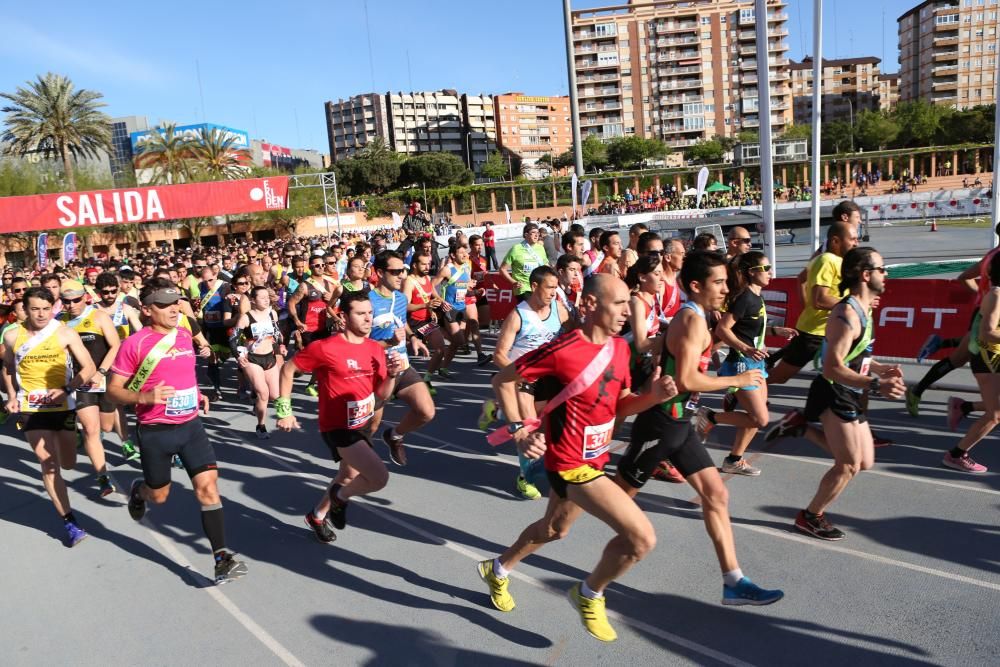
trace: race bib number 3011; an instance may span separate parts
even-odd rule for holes
[[[591,460],[597,458],[606,453],[610,446],[612,438],[614,426],[614,419],[605,424],[586,427],[584,431],[583,454],[583,460]]]

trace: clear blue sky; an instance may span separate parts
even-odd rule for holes
[[[0,11],[0,90],[7,92],[48,70],[71,76],[78,86],[102,91],[111,115],[145,115],[154,123],[162,119],[185,124],[206,120],[249,131],[252,136],[287,146],[328,150],[323,115],[323,101],[371,91],[454,88],[464,92],[496,93],[515,90],[534,95],[567,94],[561,0],[427,0],[419,3],[401,0],[367,0],[372,59],[370,59],[363,0],[219,3],[176,0],[168,4],[110,0],[96,4],[55,0],[47,3],[9,2]],[[897,70],[896,18],[918,0],[825,0],[825,40],[827,58],[884,54],[888,72]],[[812,0],[789,0],[790,57],[812,53]],[[574,10],[614,3],[591,0],[574,0]],[[200,68],[204,107],[197,82]]]

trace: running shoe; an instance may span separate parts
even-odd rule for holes
[[[783,591],[762,589],[745,576],[733,587],[724,585],[723,590],[722,604],[732,606],[752,605],[757,606],[769,605],[782,599],[784,595]]]
[[[178,454],[174,454],[172,458],[172,464],[174,468],[180,469],[184,469],[184,464]]]
[[[223,550],[215,555],[215,585],[223,585],[229,583],[247,574],[248,569],[245,563],[236,559],[236,554],[228,550]]]
[[[382,434],[382,438],[389,449],[390,460],[397,466],[405,467],[407,463],[407,457],[403,441],[403,436],[391,436],[392,428],[386,428]]]
[[[942,344],[942,338],[936,334],[931,334],[924,343],[917,355],[917,362],[921,363],[940,349]]]
[[[423,380],[426,385],[429,393],[432,397],[436,396],[437,392],[436,388],[432,384],[431,380],[426,377]]]
[[[957,431],[959,425],[965,414],[962,409],[965,400],[958,397],[953,396],[948,398],[947,415],[947,422],[949,429],[953,432]]]
[[[905,393],[905,403],[907,411],[914,418],[919,417],[919,405],[921,400],[920,396],[914,393],[908,388]]]
[[[724,474],[729,474],[751,476],[760,476],[761,470],[748,463],[744,457],[735,462],[724,461],[721,469]]]
[[[791,411],[782,417],[776,425],[767,431],[765,438],[765,442],[773,442],[784,437],[801,437],[805,432],[807,426],[807,422],[802,412],[796,409]]]
[[[306,525],[312,529],[318,541],[325,544],[330,544],[336,540],[336,534],[327,523],[325,520],[320,520],[316,518],[314,512],[311,511],[304,516]]]
[[[139,494],[139,488],[143,482],[143,478],[135,478],[130,487],[127,506],[130,515],[133,520],[138,521],[142,519],[146,510],[146,504]]]
[[[454,374],[449,369],[442,367],[437,370],[436,373],[438,377],[445,380],[449,380],[453,378]]]
[[[531,500],[537,499],[541,497],[541,494],[535,485],[527,481],[524,476],[518,475],[516,483],[516,490],[525,498]]]
[[[711,431],[715,426],[713,419],[715,412],[705,406],[699,406],[693,417],[692,422],[699,438],[703,444],[706,442]]]
[[[115,488],[111,483],[108,475],[99,475],[98,480],[99,492],[101,497],[107,497],[115,492]]]
[[[481,411],[478,420],[478,426],[481,431],[486,431],[490,426],[492,424],[497,421],[497,406],[495,400],[491,399],[486,399],[483,403]]]
[[[873,433],[873,446],[876,448],[881,448],[889,446],[895,443],[893,440],[889,438],[883,437]]]
[[[942,461],[943,465],[950,468],[964,472],[975,474],[981,474],[988,471],[987,467],[978,463],[971,459],[967,453],[959,457],[954,457],[950,452],[946,452]]]
[[[134,461],[140,459],[140,454],[138,449],[129,438],[122,442],[121,448],[123,457],[128,461]]]
[[[735,410],[737,406],[738,400],[737,402],[736,392],[727,392],[723,399],[723,412],[731,412]]]
[[[67,532],[68,540],[68,547],[74,547],[88,537],[88,534],[84,530],[80,528],[72,521],[66,521],[64,525]]]
[[[605,597],[595,598],[589,598],[581,594],[581,586],[578,582],[568,592],[569,600],[579,613],[584,626],[588,633],[601,641],[609,642],[617,640],[617,634],[606,618]]]
[[[494,358],[492,354],[487,354],[479,353],[477,361],[477,366],[482,367],[486,366],[492,362]]]
[[[466,344],[464,345],[459,346],[457,353],[463,355],[470,355],[471,351],[468,345]]]
[[[652,477],[671,483],[683,483],[687,480],[683,476],[669,461],[665,460],[660,462],[652,474]]]
[[[511,612],[515,607],[515,601],[508,591],[509,577],[499,577],[494,574],[493,567],[494,561],[490,559],[481,561],[477,564],[477,568],[480,578],[488,585],[490,592],[490,598],[493,605],[499,610],[503,612]]]
[[[318,389],[314,383],[309,383],[305,389],[305,393],[313,397],[318,397]]]
[[[794,524],[797,529],[820,539],[828,541],[838,541],[845,538],[845,534],[840,530],[835,527],[826,519],[825,514],[821,514],[817,515],[811,520],[806,517],[804,511],[801,509],[797,516]]]
[[[256,428],[256,435],[259,440],[267,440],[271,438],[264,424],[258,424]]]
[[[337,492],[343,487],[339,484],[336,484],[330,489],[329,494],[331,502],[331,507],[327,514],[326,520],[335,528],[339,530],[344,530],[347,524],[346,517],[346,510],[349,503],[342,501],[337,497]]]

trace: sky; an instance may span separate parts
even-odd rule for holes
[[[356,0],[290,2],[283,5],[255,0],[239,3],[175,0],[169,4],[111,0],[91,3],[50,0],[44,6],[9,0],[0,3],[0,91],[11,92],[48,70],[68,76],[80,87],[102,92],[110,116],[146,115],[151,123],[171,121],[181,124],[212,122],[248,131],[252,137],[295,148],[312,148],[328,153],[322,103],[366,92],[454,89],[470,93],[524,92],[529,95],[566,95],[568,90],[561,0]],[[824,50],[827,57],[884,56],[884,71],[897,72],[896,19],[919,0],[825,0],[824,5]],[[790,58],[812,53],[813,0],[788,0]],[[597,0],[573,0],[574,10],[615,4]]]

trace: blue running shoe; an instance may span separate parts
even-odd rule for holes
[[[722,604],[734,606],[750,605],[759,606],[772,604],[783,598],[784,594],[782,590],[770,590],[762,589],[744,576],[734,587],[724,586]]]
[[[940,349],[943,341],[941,337],[936,334],[931,334],[927,339],[921,348],[917,356],[918,363],[921,363]]]
[[[68,547],[74,547],[88,537],[88,535],[84,530],[80,528],[72,521],[66,521],[64,525],[66,529],[68,537]]]

